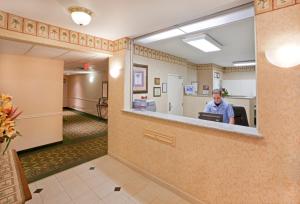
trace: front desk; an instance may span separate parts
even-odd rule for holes
[[[198,113],[203,111],[207,103],[211,101],[213,97],[209,96],[203,96],[199,95],[201,96],[184,96],[184,109],[183,107],[184,112],[183,115],[187,117],[198,118]],[[234,106],[241,106],[245,108],[247,115],[250,127],[255,127],[255,114],[256,98],[254,97],[225,97],[224,100],[230,104]]]

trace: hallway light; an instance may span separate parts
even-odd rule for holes
[[[91,21],[93,12],[88,9],[81,7],[71,7],[68,9],[71,14],[71,17],[73,21],[77,24],[81,26],[85,26],[89,24]]]

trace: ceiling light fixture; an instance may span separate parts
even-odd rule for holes
[[[146,44],[158,41],[191,33],[198,31],[203,31],[215,27],[225,25],[231,23],[249,18],[254,17],[254,8],[252,3],[235,8],[213,15],[198,20],[193,22],[175,26],[170,28],[166,30],[159,31],[154,33],[142,36],[135,39],[135,42],[139,43]]]
[[[180,27],[178,28],[186,33],[190,33],[198,31],[201,31],[215,27],[220,26],[231,23],[249,18],[254,16],[254,9],[252,5],[251,7],[247,7],[236,10],[223,14],[210,18]]]
[[[84,8],[85,7],[81,7],[73,6],[75,7],[71,7],[68,9],[71,14],[72,20],[77,24],[81,26],[85,26],[89,24],[92,18],[92,16],[93,12],[88,9]]]
[[[248,61],[239,61],[233,62],[233,65],[236,67],[242,67],[251,66],[255,66],[256,65],[256,61],[254,60],[250,60]]]
[[[170,38],[175,37],[186,34],[182,31],[178,29],[172,29],[170,30],[161,32],[153,35],[147,36],[143,38],[137,40],[137,42],[145,44],[153,42]]]
[[[220,51],[222,46],[222,45],[218,43],[218,42],[208,35],[206,34],[196,34],[198,35],[189,36],[183,39],[184,42],[199,49],[204,52],[213,52]]]

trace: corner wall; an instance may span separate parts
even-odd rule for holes
[[[238,134],[229,133],[172,122],[140,116],[122,112],[124,95],[131,94],[124,91],[124,73],[130,72],[130,68],[124,63],[126,55],[117,54],[110,60],[110,64],[117,61],[122,63],[122,71],[119,77],[111,81],[110,88],[109,128],[108,133],[109,154],[172,186],[173,188],[185,193],[203,203],[238,204],[255,204],[264,203],[281,204],[300,203],[300,197],[300,151],[299,144],[300,120],[298,100],[300,94],[299,83],[299,67],[288,70],[280,69],[268,63],[264,54],[266,42],[274,39],[278,36],[289,33],[293,36],[300,33],[300,4],[260,15],[256,17],[257,39],[257,65],[259,131],[264,138],[260,139],[247,138]],[[167,135],[176,141],[176,146],[170,146],[148,138],[144,136],[144,131],[153,131],[157,133]],[[291,99],[287,103],[286,96]]]
[[[62,130],[63,81],[63,70],[64,62],[62,61],[42,58],[38,58],[18,55],[12,55],[0,54],[0,92],[11,95],[13,98],[14,105],[23,111],[22,115],[16,120],[17,130],[23,135],[14,139],[10,148],[14,148],[18,151],[43,145],[60,141],[63,139]]]

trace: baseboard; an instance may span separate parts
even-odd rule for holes
[[[80,110],[76,110],[78,109],[67,107],[62,108],[65,110],[69,110],[74,111],[81,114],[93,119],[101,121],[107,123],[108,119],[99,118],[98,116],[85,112],[84,112]]]
[[[161,179],[151,174],[143,169],[142,169],[134,164],[123,159],[117,156],[110,152],[108,152],[108,155],[124,164],[130,168],[140,173],[149,179],[158,184],[166,188],[171,191],[180,196],[184,199],[188,201],[193,204],[206,204],[206,203],[185,192],[177,188],[176,186],[169,184]]]
[[[63,139],[62,141],[54,142],[55,143],[50,143],[48,144],[35,147],[23,150],[17,152],[18,154],[22,154],[28,152],[35,151],[46,147],[58,145],[56,144],[61,144],[63,143]]]

